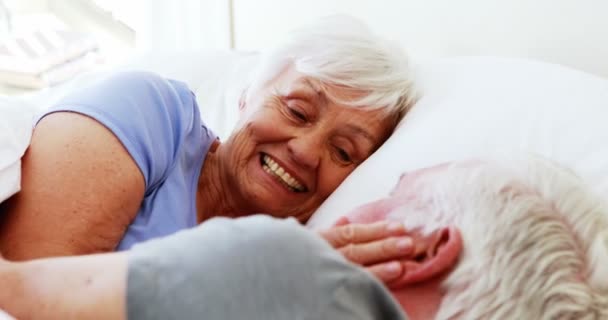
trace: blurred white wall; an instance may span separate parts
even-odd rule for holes
[[[272,45],[290,29],[319,17],[338,13],[349,14],[364,20],[376,31],[399,42],[413,58],[419,60],[438,57],[472,55],[487,55],[532,58],[569,66],[608,77],[608,1],[602,0],[349,0],[103,0],[131,8],[138,20],[131,35],[139,52],[154,52],[197,51],[211,49],[259,50]],[[17,12],[43,10],[49,7],[75,25],[84,25],[90,18],[81,14],[77,4],[92,0],[3,0]]]
[[[3,0],[4,4],[15,14],[27,12],[36,12],[48,10],[48,0]]]
[[[415,59],[465,55],[490,55],[527,57],[571,66],[608,77],[608,1],[602,0],[386,0],[310,0],[306,1],[288,0],[233,0],[234,14],[234,41],[236,49],[255,50],[270,46],[289,29],[317,17],[338,13],[350,14],[367,22],[374,30],[398,41]]]
[[[136,26],[136,48],[141,51],[188,51],[206,49],[229,49],[231,44],[230,27],[230,0],[138,0],[142,9],[140,20]]]

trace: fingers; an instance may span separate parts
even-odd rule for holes
[[[350,223],[349,219],[345,216],[342,216],[336,221],[334,226],[342,226],[346,225]]]
[[[346,258],[353,262],[363,265],[368,265],[411,256],[414,251],[413,242],[410,237],[392,237],[386,239],[374,241],[362,244],[350,244],[338,249]]]
[[[366,269],[373,274],[377,278],[385,284],[389,284],[399,278],[405,271],[403,266],[399,261],[395,261],[374,265]]]
[[[364,243],[382,239],[393,236],[406,235],[406,230],[402,223],[396,222],[387,222],[384,221],[371,224],[349,224],[340,226],[336,226],[329,229],[320,231],[319,234],[329,242],[336,249],[352,244]]]
[[[413,239],[409,236],[403,224],[399,222],[388,222],[384,221],[371,224],[349,224],[348,219],[339,219],[334,227],[326,230],[319,231],[319,234],[348,259],[353,262],[367,267],[367,270],[387,285],[399,279],[405,272],[405,267],[399,260],[410,258],[415,255],[416,250]]]

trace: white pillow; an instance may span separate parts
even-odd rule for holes
[[[32,129],[32,123],[35,112],[34,108],[29,105],[13,99],[0,97],[0,202],[5,200],[20,190],[21,164],[21,158],[28,146],[30,141]]]
[[[442,162],[478,156],[499,149],[530,151],[545,156],[571,168],[584,179],[599,193],[608,195],[608,80],[556,65],[525,60],[481,57],[447,59],[418,65],[415,72],[422,97],[389,140],[350,176],[313,216],[309,222],[311,226],[327,226],[355,207],[386,195],[396,183],[401,173]]]
[[[222,140],[227,139],[237,122],[239,114],[238,104],[243,92],[246,88],[251,73],[259,60],[259,55],[254,53],[249,53],[231,52],[231,53],[213,60],[213,64],[206,68],[206,73],[210,76],[209,81],[201,81],[195,88],[194,92],[201,112],[201,116],[206,125],[212,129]]]

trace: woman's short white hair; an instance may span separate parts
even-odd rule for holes
[[[257,69],[252,73],[253,77],[249,86],[249,94],[256,91],[279,74],[287,66],[291,65],[301,74],[317,79],[323,84],[337,85],[358,93],[365,93],[356,101],[344,101],[336,97],[328,97],[334,101],[355,107],[371,108],[372,109],[383,108],[398,121],[409,109],[414,102],[416,97],[407,57],[403,50],[391,42],[376,35],[362,22],[352,17],[339,15],[323,18],[311,24],[290,32],[283,43],[263,55]]]

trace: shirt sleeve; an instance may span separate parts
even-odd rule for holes
[[[127,309],[128,319],[262,319],[266,320],[299,319],[365,320],[380,319],[400,320],[405,318],[398,305],[384,286],[364,270],[348,262],[324,241],[292,219],[281,220],[260,215],[238,219],[215,218],[192,229],[185,230],[171,236],[136,245],[129,253],[127,284]]]
[[[144,177],[147,192],[161,182],[175,164],[182,140],[195,126],[200,125],[200,115],[193,94],[184,83],[165,79],[155,74],[146,72],[121,72],[106,78],[90,87],[74,92],[61,100],[47,111],[42,117],[54,112],[66,111],[80,113],[96,120],[112,131],[125,147],[140,169]]]

